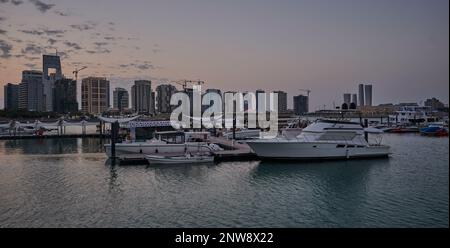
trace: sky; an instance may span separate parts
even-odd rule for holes
[[[436,97],[445,103],[449,103],[449,0],[443,0],[248,0],[154,0],[98,0],[94,1],[82,0],[0,0],[0,107],[3,107],[3,85],[7,83],[20,83],[22,70],[33,69],[42,70],[42,54],[54,54],[57,50],[62,60],[63,73],[68,77],[73,77],[72,71],[83,66],[89,67],[79,73],[79,79],[89,76],[105,76],[111,81],[111,88],[122,86],[129,90],[135,79],[150,79],[156,85],[182,79],[206,81],[204,88],[218,88],[224,90],[253,91],[257,89],[287,91],[291,108],[293,95],[306,94],[299,89],[311,89],[310,111],[336,106],[342,103],[344,93],[357,93],[359,83],[373,83],[373,103],[421,102],[430,97]]]

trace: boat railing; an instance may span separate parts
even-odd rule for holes
[[[331,143],[341,143],[347,145],[345,146],[352,145],[361,145],[364,143],[366,143],[364,137],[360,137],[359,136],[360,140],[355,140],[355,137],[351,138],[347,136],[335,136],[336,138],[335,139],[325,140],[317,140],[317,137],[311,137],[307,135],[304,135],[299,138],[299,137],[288,139],[282,137],[278,137],[274,138],[275,140],[280,141],[287,141],[306,142],[310,142]]]

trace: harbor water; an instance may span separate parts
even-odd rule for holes
[[[112,166],[108,164],[99,139],[56,139],[0,140],[0,227],[445,227],[449,227],[449,138],[424,137],[417,134],[384,134],[384,142],[392,147],[392,155],[386,159],[317,162],[228,162],[206,165],[166,165],[156,166],[142,165]]]

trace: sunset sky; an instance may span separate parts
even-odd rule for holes
[[[0,107],[3,107],[3,85],[10,82],[17,83],[21,81],[21,71],[27,69],[42,69],[42,53],[58,53],[62,56],[63,72],[67,77],[73,77],[72,72],[76,67],[87,66],[79,75],[79,79],[88,76],[105,76],[113,83],[111,88],[119,86],[129,89],[134,79],[151,79],[156,84],[179,79],[204,80],[206,88],[219,88],[223,90],[283,90],[288,92],[290,108],[292,104],[292,96],[303,93],[297,89],[311,89],[311,111],[340,104],[343,100],[342,93],[357,93],[357,85],[361,82],[373,82],[373,104],[393,102],[420,102],[432,96],[449,103],[449,0],[308,0],[278,1],[252,0],[159,1],[137,0],[122,1],[114,0],[59,0],[0,0]]]

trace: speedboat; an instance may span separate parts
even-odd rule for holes
[[[400,125],[398,126],[385,128],[381,129],[385,132],[392,133],[417,133],[420,131],[419,127],[413,126],[407,126]]]
[[[188,153],[186,155],[182,156],[165,156],[151,155],[147,155],[146,158],[150,164],[191,164],[206,163],[210,163],[214,162],[214,157],[210,155],[192,155]]]
[[[258,156],[263,159],[282,159],[301,160],[324,159],[345,159],[358,158],[381,157],[387,157],[390,153],[390,147],[386,145],[381,145],[381,136],[378,135],[383,131],[375,128],[363,128],[360,123],[346,121],[318,119],[314,123],[303,129],[302,133],[294,139],[288,139],[283,137],[279,137],[271,139],[259,139],[246,142]],[[365,133],[377,134],[376,143],[370,144],[365,138]]]
[[[436,125],[428,125],[430,126],[420,129],[420,133],[423,135],[428,136],[438,136],[436,137],[448,136],[448,130],[443,127],[444,126]]]
[[[153,139],[144,142],[118,143],[115,144],[115,149],[116,157],[120,158],[139,159],[145,159],[145,155],[158,155],[162,154],[165,155],[184,154],[188,152],[210,152],[217,149],[215,145],[207,142],[207,138],[209,133],[205,132],[158,132]],[[104,144],[106,156],[111,157],[111,144]],[[204,138],[206,137],[206,139],[199,139],[200,136]]]

